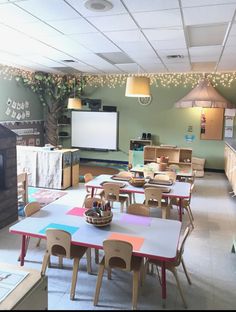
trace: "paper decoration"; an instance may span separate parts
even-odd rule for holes
[[[18,121],[30,118],[31,113],[30,112],[30,106],[28,101],[22,102],[17,101],[13,100],[10,98],[8,98],[6,103],[7,107],[5,113],[8,116],[10,116],[15,119],[16,117],[17,121]]]
[[[69,215],[80,216],[82,217],[85,211],[87,211],[87,208],[82,208],[74,207],[74,208],[70,210],[65,214]]]
[[[133,249],[136,250],[140,250],[141,247],[144,241],[144,238],[140,236],[141,237],[137,237],[123,234],[117,233],[113,233],[109,235],[107,239],[115,239],[125,241],[131,243],[133,245]]]
[[[137,225],[150,226],[151,220],[151,218],[150,217],[140,216],[129,214],[124,214],[121,218],[120,220],[123,224],[123,222],[135,225]]]

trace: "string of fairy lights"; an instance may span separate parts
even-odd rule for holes
[[[126,82],[128,76],[144,76],[150,78],[150,84],[156,87],[167,87],[167,88],[180,86],[185,87],[189,86],[194,87],[204,78],[208,79],[214,87],[219,86],[227,87],[231,87],[232,83],[236,80],[236,72],[208,73],[199,73],[154,73],[134,74],[130,75],[124,74],[91,75],[83,74],[82,76],[84,80],[84,85],[92,87],[104,87],[115,88],[119,86],[124,86]],[[21,69],[8,66],[0,66],[0,76],[1,78],[10,80],[16,77],[20,76],[26,79],[33,79],[35,72],[28,71]],[[55,74],[49,74],[56,80],[60,80],[61,75]],[[81,73],[78,77],[78,79],[81,79]]]

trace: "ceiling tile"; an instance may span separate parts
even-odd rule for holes
[[[143,1],[131,0],[124,0],[124,2],[128,9],[132,12],[140,12],[151,11],[162,10],[179,8],[179,5],[178,0],[171,0],[159,1],[147,0]]]
[[[88,49],[96,53],[113,52],[120,51],[117,47],[104,36],[100,33],[90,33],[88,34],[84,34],[76,35],[78,34],[72,35],[70,35],[70,38],[74,39],[76,41],[81,44]]]
[[[167,66],[169,71],[172,72],[188,72],[192,69],[191,68],[190,64],[180,64],[174,63],[176,64],[171,63],[173,64],[168,63]]]
[[[185,25],[193,25],[222,23],[231,21],[234,12],[235,6],[236,5],[222,5],[220,6],[208,6],[193,8],[184,8],[183,11],[184,21]]]
[[[183,49],[187,48],[186,42],[184,38],[181,39],[165,40],[151,41],[151,42],[153,46],[157,51],[165,49],[173,49],[174,46],[177,49]]]
[[[44,21],[49,21],[67,19],[75,18],[79,17],[78,13],[62,0],[39,0],[41,1],[35,0],[27,0],[29,1],[24,1],[17,3],[17,5],[32,14]]]
[[[214,71],[216,64],[216,62],[192,62],[192,70],[194,71],[203,72],[201,71],[205,72],[209,72]]]
[[[80,34],[85,33],[98,32],[95,27],[94,27],[88,22],[85,19],[81,18],[78,18],[74,19],[67,20],[53,21],[49,21],[48,24],[49,24],[60,31],[62,33],[67,35],[74,34]]]
[[[185,40],[184,33],[183,29],[180,27],[168,27],[170,28],[154,29],[144,29],[143,31],[144,33],[150,41],[161,40],[171,40],[176,39]]]
[[[142,41],[146,41],[145,38],[139,30],[130,30],[126,31],[118,31],[104,32],[105,35],[115,43],[118,44],[122,42],[133,42]]]
[[[181,15],[179,9],[173,9],[171,10],[160,11],[146,12],[134,13],[133,15],[140,27],[145,28],[157,28],[162,27],[181,26],[182,24]]]
[[[200,6],[215,5],[219,5],[227,3],[229,4],[232,3],[236,3],[236,0],[204,0],[181,0],[182,6],[185,7],[195,7]]]
[[[95,17],[88,17],[87,19],[96,27],[101,31],[107,31],[126,30],[131,30],[136,29],[138,28],[132,19],[128,14],[124,14],[120,15],[103,16]]]
[[[38,21],[38,19],[30,14],[26,12],[20,8],[17,7],[13,4],[7,3],[9,4],[5,4],[1,5],[0,10],[0,21],[3,22],[7,22],[12,25],[17,25],[20,23],[26,23]]]
[[[192,63],[193,62],[212,61],[212,62],[217,61],[220,55],[222,48],[221,46],[209,46],[205,47],[190,47],[189,50],[190,55]]]

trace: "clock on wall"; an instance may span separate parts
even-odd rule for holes
[[[139,96],[138,101],[140,105],[146,106],[150,104],[152,100],[152,96],[148,97],[140,97]]]

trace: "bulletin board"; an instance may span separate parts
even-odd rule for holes
[[[224,113],[224,108],[203,108],[201,114],[201,128],[200,139],[203,140],[222,140],[223,136]]]

